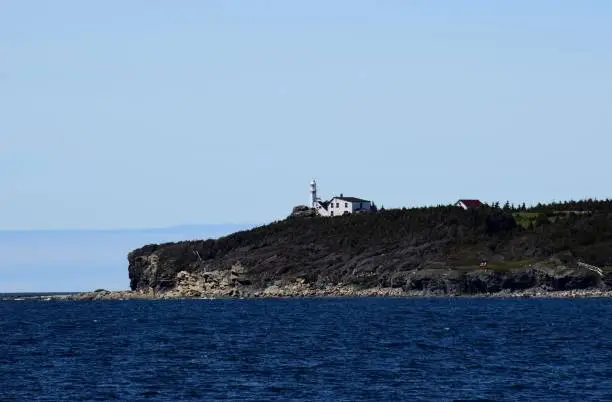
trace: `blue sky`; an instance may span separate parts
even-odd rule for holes
[[[0,229],[160,227],[188,223],[265,222],[285,216],[294,205],[307,202],[309,180],[316,176],[323,197],[341,193],[372,199],[386,207],[447,203],[461,197],[532,202],[585,197],[609,197],[608,161],[612,124],[612,3],[605,1],[267,1],[131,0],[34,2],[6,0],[0,6]]]
[[[0,293],[23,292],[55,292],[92,291],[99,288],[111,290],[129,289],[128,265],[127,256],[130,251],[146,244],[217,237],[237,231],[250,228],[252,225],[194,225],[155,229],[131,230],[80,230],[0,231]]]

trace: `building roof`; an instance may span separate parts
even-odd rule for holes
[[[349,197],[342,196],[338,197],[334,197],[331,199],[337,199],[348,202],[371,202],[368,200],[362,199],[354,197]]]
[[[460,202],[466,206],[469,207],[478,207],[482,205],[482,204],[479,200],[475,199],[461,199],[457,202]]]

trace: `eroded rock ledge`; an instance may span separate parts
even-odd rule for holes
[[[489,271],[479,271],[460,274],[451,271],[445,272],[414,273],[413,281],[409,286],[399,287],[387,287],[379,286],[366,288],[344,283],[332,284],[308,284],[302,278],[291,282],[278,280],[263,288],[241,284],[238,273],[245,274],[244,267],[239,266],[226,271],[214,271],[197,274],[181,271],[176,275],[176,284],[172,289],[159,291],[152,288],[134,291],[116,292],[92,292],[56,297],[67,300],[104,300],[149,299],[218,298],[303,297],[368,297],[372,296],[393,297],[441,296],[536,297],[612,297],[612,292],[601,277],[595,273],[569,269],[532,268],[505,273]]]
[[[612,266],[612,213],[574,215],[528,229],[517,224],[513,215],[493,209],[463,211],[452,206],[414,210],[392,210],[376,214],[333,218],[295,217],[214,240],[203,240],[147,245],[128,254],[130,289],[141,297],[247,297],[290,296],[355,296],[464,295],[540,293],[579,291],[603,294],[612,288],[612,276],[606,269],[602,275],[584,268],[577,262],[583,260],[601,267]],[[481,260],[489,261],[487,269],[478,268]]]
[[[113,291],[104,293],[88,292],[78,294],[37,298],[47,300],[158,300],[187,299],[209,299],[242,298],[323,297],[484,297],[517,298],[531,297],[544,298],[574,298],[597,297],[612,297],[612,290],[597,288],[567,290],[563,291],[551,291],[542,287],[516,291],[505,291],[490,293],[466,294],[446,294],[437,292],[419,291],[405,291],[395,288],[385,288],[355,289],[349,286],[338,286],[315,290],[296,285],[286,288],[271,286],[260,292],[252,293],[241,293],[231,292],[227,294],[218,291],[210,292],[201,292],[192,288],[184,290],[178,289],[166,292],[126,291]]]

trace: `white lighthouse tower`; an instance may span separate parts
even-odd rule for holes
[[[315,178],[314,180],[313,178],[310,184],[311,203],[311,208],[316,208],[317,196],[317,190]]]

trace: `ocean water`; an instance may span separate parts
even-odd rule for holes
[[[75,302],[63,301],[0,301],[0,401],[158,400],[163,401],[203,400],[361,401],[370,400],[448,401],[459,400],[527,401],[612,401],[612,299],[514,299],[458,298],[331,298],[327,299],[291,299]]]

